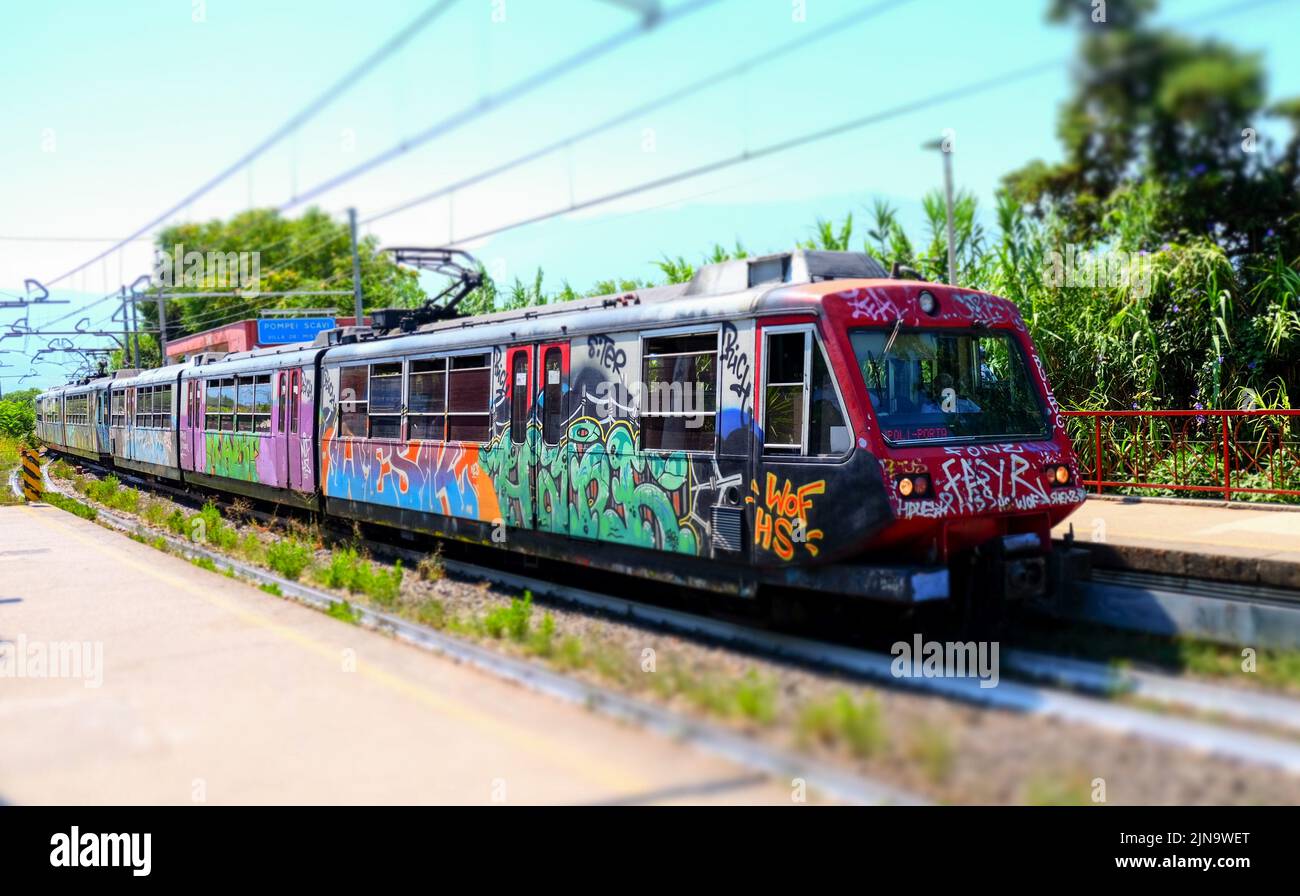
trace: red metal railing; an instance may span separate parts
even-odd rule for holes
[[[1078,456],[1082,483],[1100,494],[1108,488],[1160,492],[1215,492],[1232,501],[1234,495],[1270,495],[1292,500],[1300,495],[1300,410],[1198,410],[1134,411],[1063,411]]]

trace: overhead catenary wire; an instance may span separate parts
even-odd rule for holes
[[[1024,67],[966,86],[944,91],[897,106],[824,128],[751,149],[634,185],[452,240],[450,245],[463,245],[515,229],[664,187],[828,139],[935,105],[994,89],[1041,74],[1057,67],[1061,62],[1056,59]]]
[[[279,205],[277,210],[284,211],[309,201],[418,147],[437,137],[443,136],[488,113],[497,110],[561,77],[589,64],[668,22],[681,19],[721,2],[721,0],[687,0],[673,9],[664,11],[654,18],[618,32],[578,51],[537,73],[523,79],[502,90],[484,97],[412,136],[352,167],[319,183]]]
[[[591,138],[668,105],[678,102],[826,38],[841,34],[848,28],[913,0],[888,0],[856,10],[802,36],[756,54],[652,99],[629,108],[597,124],[580,130],[509,160],[364,218],[362,224],[375,222],[479,183]]]
[[[672,20],[683,18],[703,9],[718,4],[723,0],[691,0],[675,8],[618,33],[576,53],[556,64],[468,107],[382,153],[294,197],[278,207],[277,211],[285,211],[319,195],[410,150],[509,103]],[[54,285],[115,251],[184,208],[281,140],[331,101],[357,78],[366,73],[388,53],[413,36],[416,24],[421,28],[457,0],[445,0],[430,8],[416,21],[273,134],[231,166],[126,238],[80,265],[49,281],[46,285]],[[82,307],[82,311],[108,300],[110,295]],[[72,312],[50,323],[56,323],[76,313]]]
[[[215,188],[297,130],[368,74],[452,7],[459,0],[440,0],[425,9],[413,20],[296,113],[288,118],[268,136],[225,168],[163,212],[99,254],[46,282],[46,286],[52,286],[78,273],[124,245],[146,233]]]
[[[771,143],[756,149],[747,148],[736,154],[578,202],[449,241],[450,246],[464,245],[519,228],[661,188],[815,143],[927,108],[992,90],[1043,74],[1068,64],[1070,58],[1053,58],[1010,70],[972,83],[933,94],[837,124]],[[1280,0],[1248,0],[1223,6],[1177,23],[1184,25],[1240,13],[1261,6],[1274,4]],[[1131,57],[1119,64],[1131,64]]]

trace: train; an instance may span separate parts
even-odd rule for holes
[[[231,353],[204,353],[154,370],[126,370],[48,390],[37,398],[37,436],[56,452],[176,483],[400,530],[407,539],[452,539],[743,598],[793,591],[912,606],[961,598],[1000,604],[1039,598],[1049,586],[1050,531],[1085,500],[1076,459],[1039,355],[1015,303],[986,292],[892,276],[866,253],[797,250],[704,265],[687,282],[480,315],[375,313],[370,326],[341,327],[317,334],[313,342]]]

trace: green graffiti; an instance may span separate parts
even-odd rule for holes
[[[207,474],[253,482],[257,482],[256,462],[260,448],[260,438],[252,433],[208,432],[206,436],[206,470]]]
[[[573,422],[558,446],[543,445],[538,423],[529,424],[523,445],[511,443],[508,432],[500,435],[480,455],[480,464],[492,479],[507,525],[527,525],[536,507],[536,527],[540,530],[605,541],[698,555],[701,546],[695,528],[686,518],[690,512],[690,461],[683,452],[649,456],[638,453],[633,425],[628,419],[603,423],[587,416]],[[529,478],[536,471],[535,489]]]

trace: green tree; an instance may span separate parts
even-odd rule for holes
[[[1104,23],[1094,22],[1092,4],[1052,0],[1048,16],[1054,21],[1075,24],[1080,33],[1075,91],[1062,108],[1057,130],[1065,156],[1058,164],[1034,160],[1004,178],[1011,195],[1074,244],[1091,245],[1124,237],[1122,248],[1136,251],[1208,236],[1240,265],[1264,262],[1278,254],[1290,261],[1300,255],[1300,196],[1297,192],[1296,164],[1300,149],[1300,100],[1293,99],[1265,106],[1266,81],[1261,59],[1211,38],[1194,38],[1150,24],[1156,0],[1109,0]],[[1294,135],[1283,151],[1266,140],[1260,127],[1269,116],[1290,121]],[[1112,217],[1131,211],[1134,192],[1140,191],[1145,201],[1143,226],[1117,232]]]
[[[33,400],[36,390],[24,390],[24,393],[13,393],[0,400],[0,433],[15,439],[29,439],[35,432],[35,413]]]
[[[298,218],[286,218],[270,208],[246,211],[226,220],[183,223],[163,230],[156,239],[156,251],[173,255],[177,245],[183,246],[183,252],[213,253],[229,258],[231,253],[258,253],[256,297],[247,290],[217,298],[185,298],[183,293],[226,291],[240,285],[227,265],[225,282],[216,282],[222,271],[212,265],[204,265],[205,279],[167,289],[183,294],[167,302],[167,337],[171,339],[258,314],[263,309],[294,308],[332,308],[339,316],[352,316],[352,295],[288,297],[271,297],[263,293],[310,290],[350,290],[352,286],[351,242],[348,225],[313,207]],[[380,251],[376,236],[361,238],[358,247],[365,310],[392,306],[411,307],[425,300],[416,271],[398,266],[389,255]],[[157,327],[157,305],[144,301],[139,305],[146,327]]]

